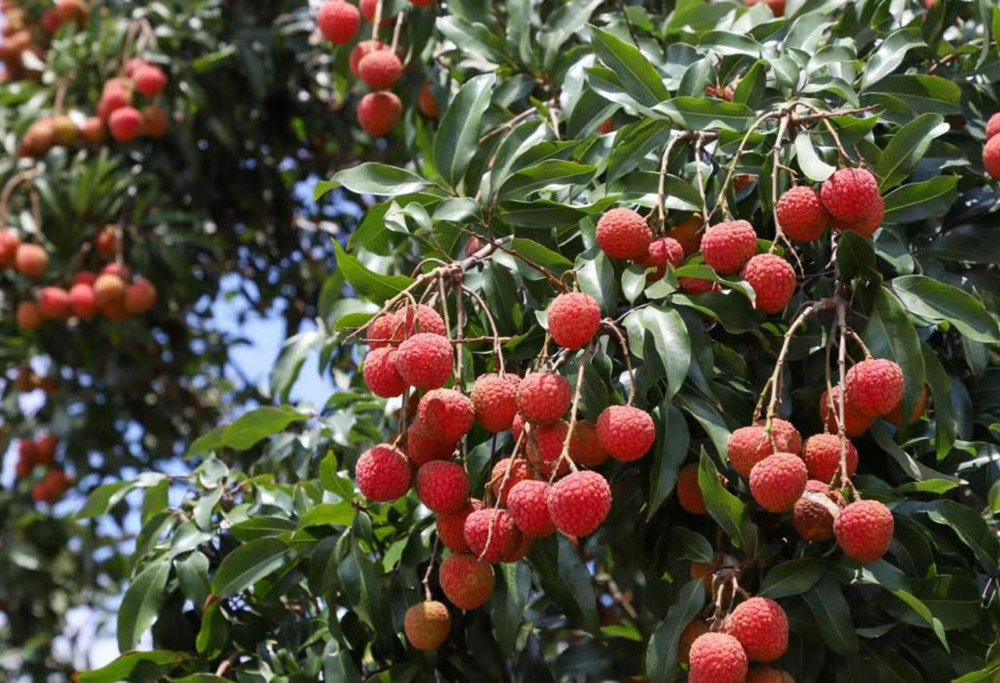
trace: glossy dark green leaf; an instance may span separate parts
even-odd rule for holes
[[[902,415],[912,415],[924,387],[925,377],[923,355],[920,345],[920,340],[912,323],[897,299],[884,287],[880,287],[875,295],[873,311],[862,334],[864,341],[874,356],[895,361],[902,368],[905,386]]]
[[[907,309],[911,312],[934,322],[948,321],[961,333],[970,339],[986,343],[1000,342],[1000,333],[996,320],[987,313],[982,303],[969,293],[943,282],[921,275],[911,275],[895,278],[891,283],[893,290]]]
[[[398,294],[413,282],[410,278],[400,275],[388,275],[377,273],[367,268],[354,256],[343,250],[335,240],[334,247],[339,271],[358,293],[373,302],[380,304]]]
[[[530,562],[547,597],[552,600],[575,625],[592,633],[596,633],[599,628],[596,606],[596,599],[590,574],[574,545],[561,533],[540,540],[536,540],[529,555]]]
[[[137,646],[142,635],[154,623],[164,598],[164,590],[171,566],[167,560],[149,564],[135,577],[126,590],[117,613],[117,636],[119,649],[123,652],[132,650]]]
[[[360,194],[370,194],[386,196],[393,196],[413,193],[419,191],[428,185],[428,181],[414,173],[394,166],[373,162],[366,162],[356,166],[340,171],[329,181],[317,183],[314,192],[314,197],[317,201],[334,189],[341,186]]]
[[[831,576],[827,575],[805,594],[804,598],[828,647],[840,655],[853,655],[859,651],[859,643],[848,604],[839,585]]]
[[[775,600],[802,594],[809,590],[820,580],[826,568],[826,562],[821,558],[812,557],[792,560],[778,564],[769,570],[762,581],[758,594]]]
[[[448,183],[454,186],[458,184],[477,150],[481,121],[491,98],[496,76],[490,72],[470,79],[457,93],[442,117],[434,142],[434,154],[435,166]]]
[[[901,186],[889,193],[885,198],[885,223],[909,223],[941,216],[949,210],[958,196],[957,188],[958,176],[941,176],[930,180]]]
[[[660,75],[652,64],[636,47],[612,34],[591,25],[590,29],[594,47],[599,59],[610,69],[618,75],[628,92],[639,102],[650,108],[669,97],[669,93]]]
[[[635,310],[626,317],[623,324],[628,332],[630,349],[632,353],[642,358],[645,335],[650,334],[659,356],[659,359],[666,371],[668,398],[674,396],[680,389],[689,371],[691,359],[691,342],[685,323],[678,312],[672,308],[652,305]]]
[[[266,438],[285,429],[292,424],[306,420],[310,417],[288,407],[262,407],[244,414],[226,428],[222,435],[222,445],[237,450],[247,450]]]
[[[703,449],[700,456],[699,477],[699,485],[703,494],[708,514],[717,522],[736,547],[741,547],[744,541],[742,532],[743,518],[745,511],[745,504],[738,498],[732,494],[719,482],[717,469],[711,459]]]
[[[665,618],[657,627],[650,638],[646,653],[646,672],[649,680],[653,683],[667,683],[674,680],[679,670],[678,659],[678,650],[681,636],[684,630],[703,608],[706,600],[704,582],[700,579],[689,581],[682,589],[677,603],[668,610]]]
[[[659,104],[655,110],[668,116],[680,126],[688,130],[728,130],[743,132],[750,126],[754,117],[753,111],[744,104],[706,98],[684,97],[677,97]]]
[[[282,567],[287,561],[290,550],[284,542],[272,537],[265,537],[250,542],[239,547],[224,558],[212,581],[212,592],[221,598],[225,598],[235,596],[256,582]]]
[[[883,151],[874,169],[876,176],[880,179],[879,188],[882,193],[902,183],[926,152],[932,141],[949,130],[941,115],[929,113],[917,117],[896,131]]]
[[[650,472],[650,492],[647,519],[651,519],[673,492],[679,471],[686,458],[690,441],[690,435],[686,420],[682,412],[674,405],[664,405],[661,409],[660,423],[658,427],[659,442],[654,448],[654,459]]]

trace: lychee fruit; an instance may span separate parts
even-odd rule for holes
[[[323,36],[328,40],[336,44],[344,44],[350,42],[359,30],[361,21],[360,12],[355,6],[341,0],[329,0],[321,6],[317,15],[317,24]]]
[[[128,143],[133,141],[138,138],[142,131],[143,118],[141,112],[135,108],[130,106],[126,106],[113,111],[109,118],[109,129],[112,137],[119,143]]]
[[[490,600],[495,584],[495,574],[493,568],[489,563],[481,561],[471,554],[451,554],[443,559],[439,567],[439,583],[448,600],[461,609],[470,610],[478,608]]]
[[[33,331],[38,329],[42,326],[44,319],[36,303],[29,301],[23,301],[18,304],[15,315],[16,323],[19,329],[27,331]]]
[[[845,554],[858,562],[865,563],[875,562],[883,557],[887,551],[893,538],[894,520],[890,509],[880,502],[872,500],[859,500],[848,505],[840,513],[834,522],[834,534],[838,544]]]
[[[689,256],[699,251],[703,232],[703,221],[700,214],[694,214],[676,224],[667,231],[667,236],[677,241],[683,248],[685,256]]]
[[[597,472],[580,470],[567,476],[551,485],[547,495],[548,508],[551,519],[557,528],[568,536],[577,537],[590,534],[602,524],[610,510],[612,499],[610,487],[606,479]]]
[[[133,282],[128,284],[125,289],[123,303],[125,311],[131,315],[141,315],[151,310],[155,303],[157,296],[157,292],[154,285],[148,280],[144,278],[138,277]]]
[[[97,145],[104,143],[106,136],[106,128],[104,122],[98,117],[88,117],[81,126],[80,131],[82,137],[88,144]]]
[[[107,263],[101,270],[100,273],[105,274],[116,275],[124,281],[126,281],[131,277],[129,268],[124,263],[118,262]]]
[[[840,467],[841,451],[840,437],[835,434],[817,434],[806,440],[802,453],[802,458],[806,465],[809,478],[830,483]],[[853,477],[858,465],[858,454],[856,448],[849,440],[845,440],[845,456],[848,478]]]
[[[453,462],[435,460],[422,465],[417,473],[416,482],[417,493],[420,500],[427,508],[438,513],[458,512],[469,501],[469,478],[463,467]]]
[[[598,222],[596,229],[597,244],[610,258],[620,260],[634,260],[646,258],[649,246],[652,241],[652,233],[645,220],[635,211],[625,208],[615,208],[604,213]]]
[[[773,446],[764,427],[759,425],[753,425],[740,428],[732,432],[727,442],[727,457],[734,470],[744,478],[748,478],[754,465],[775,452],[799,452],[794,448],[795,443],[789,439],[788,435],[778,431],[772,422],[772,435],[774,442]]]
[[[516,527],[509,511],[497,508],[487,508],[470,513],[466,519],[464,529],[465,540],[473,556],[491,563],[500,561],[504,556],[512,553],[521,542],[521,533]]]
[[[663,237],[650,243],[647,254],[644,258],[637,260],[637,263],[645,268],[655,268],[654,272],[647,275],[647,281],[651,282],[660,279],[665,275],[668,264],[674,267],[680,266],[684,259],[685,253],[684,248],[676,239],[669,237]]]
[[[588,421],[578,421],[574,427],[570,450],[570,456],[577,465],[587,467],[595,467],[604,463],[608,459],[608,454],[601,443],[597,430],[596,424]]]
[[[776,441],[780,446],[779,450],[783,452],[787,452],[798,454],[801,452],[803,445],[803,440],[799,432],[791,422],[775,416],[772,420],[772,431]],[[766,425],[766,420],[763,420],[758,423],[762,426]]]
[[[845,377],[846,397],[857,410],[869,416],[888,415],[903,398],[904,380],[902,370],[898,364],[888,359],[869,359],[856,364],[849,369]]]
[[[142,109],[142,128],[146,135],[152,138],[159,138],[166,134],[169,127],[169,114],[162,108],[155,105],[150,105]]]
[[[1000,180],[1000,136],[994,135],[991,139],[987,141],[983,149],[983,165],[988,175],[995,180]]]
[[[921,390],[917,403],[910,417],[906,422],[906,426],[913,424],[923,415],[927,408],[928,396],[928,390],[925,384]],[[902,399],[891,412],[885,416],[888,421],[898,427],[904,426],[902,412]]]
[[[756,252],[757,244],[757,237],[752,225],[744,220],[722,222],[710,227],[706,230],[701,242],[701,252],[705,263],[723,275],[737,274]]]
[[[534,539],[525,535],[520,533],[520,543],[513,548],[509,553],[505,554],[501,561],[505,563],[515,563],[526,557],[532,546]]]
[[[534,480],[523,480],[512,487],[507,498],[507,506],[517,528],[526,536],[534,538],[549,536],[557,530],[550,516],[548,508],[547,497],[550,486],[547,482]]]
[[[748,659],[743,647],[737,639],[725,633],[710,632],[700,636],[692,643],[689,654],[690,668],[688,678],[689,683],[744,683],[748,669]]]
[[[80,131],[76,124],[69,116],[63,115],[53,117],[52,121],[54,132],[54,143],[64,147],[72,147],[77,144],[80,136]]]
[[[698,295],[720,290],[719,284],[711,280],[700,278],[683,277],[678,280],[679,287],[684,293],[692,295]]]
[[[778,223],[781,227],[781,232],[789,239],[798,242],[811,242],[820,237],[830,222],[830,216],[823,207],[823,203],[820,199],[819,191],[805,185],[797,185],[782,195],[778,202]]]
[[[105,259],[113,259],[121,248],[121,241],[119,237],[118,231],[115,226],[109,224],[100,230],[94,237],[94,245],[100,256]]]
[[[466,519],[471,513],[484,508],[484,504],[479,499],[472,499],[467,501],[463,507],[453,513],[438,513],[436,520],[436,526],[438,537],[446,547],[454,552],[468,552],[469,549],[464,536],[464,528]]]
[[[392,338],[393,334],[393,326],[394,314],[390,313],[377,315],[371,322],[367,328],[366,342],[371,349],[381,348],[387,346]]]
[[[96,315],[97,307],[93,286],[85,283],[77,283],[72,286],[69,292],[70,306],[73,314],[85,319],[91,319]]]
[[[429,83],[424,83],[420,91],[417,104],[420,111],[428,118],[435,119],[440,115],[440,109],[435,94]]]
[[[707,510],[699,482],[698,475],[699,470],[698,465],[691,463],[682,468],[678,476],[676,487],[678,499],[681,506],[688,514],[705,515]]]
[[[166,88],[167,82],[167,77],[161,68],[157,66],[149,64],[145,64],[137,69],[134,74],[134,81],[136,90],[146,97],[154,97],[160,94]]]
[[[476,420],[485,430],[492,432],[501,432],[511,429],[517,410],[517,389],[520,378],[514,375],[486,374],[477,378],[470,392],[470,397],[475,408]]]
[[[400,377],[408,384],[422,390],[441,388],[451,376],[453,358],[452,347],[447,338],[432,333],[418,333],[403,342],[396,353],[396,367]]]
[[[879,195],[877,180],[867,169],[857,168],[842,168],[832,175],[821,185],[821,200],[825,209],[833,219],[850,222],[858,222],[869,216],[876,207]]]
[[[861,219],[850,221],[838,219],[832,219],[831,223],[834,229],[839,232],[849,231],[854,232],[866,238],[871,237],[881,225],[884,215],[885,206],[884,199],[877,194],[871,212]]]
[[[451,458],[457,448],[457,442],[440,440],[434,433],[424,429],[419,419],[414,419],[407,429],[407,454],[415,466],[419,467],[433,460],[447,460]]]
[[[44,318],[51,320],[62,320],[70,317],[70,301],[69,294],[66,290],[59,287],[50,286],[42,289],[39,296],[38,307],[40,312]]]
[[[827,541],[833,538],[833,523],[839,507],[843,506],[844,502],[843,496],[836,490],[830,488],[826,482],[812,479],[807,482],[806,488],[803,494],[793,507],[793,524],[800,536],[806,541],[815,542]]]
[[[446,606],[438,601],[425,601],[412,605],[406,612],[404,618],[404,631],[410,643],[415,649],[423,651],[431,651],[437,649],[447,639],[451,629],[451,619]]]
[[[357,112],[359,123],[366,134],[376,137],[382,136],[390,132],[400,121],[402,109],[401,101],[394,93],[382,91],[365,94],[358,106]]]
[[[567,349],[579,349],[588,344],[594,337],[600,327],[601,313],[598,303],[590,296],[581,292],[569,292],[558,295],[549,305],[547,315],[549,331],[556,343]]]
[[[358,76],[371,90],[385,90],[392,87],[399,79],[402,73],[403,67],[399,58],[391,49],[374,50],[361,59],[358,65]]]
[[[380,41],[376,40],[366,40],[358,43],[352,50],[349,56],[349,67],[351,72],[355,77],[359,77],[359,70],[360,62],[368,55],[376,51],[387,50],[388,46]]]
[[[361,455],[356,465],[356,482],[361,494],[372,501],[385,502],[396,500],[408,492],[411,481],[411,467],[405,455],[399,449],[387,444],[380,444],[370,449]]]
[[[419,333],[425,333],[446,336],[447,330],[441,315],[431,307],[423,304],[418,304],[414,306],[407,306],[394,312],[391,321],[391,338],[395,341],[401,341]]]
[[[760,662],[771,662],[780,658],[787,651],[789,632],[787,616],[783,608],[771,598],[753,597],[739,604],[727,618],[724,625],[724,631],[738,640],[742,646],[749,660]]]
[[[500,460],[495,464],[491,472],[489,486],[495,497],[505,506],[510,490],[521,481],[534,479],[534,476],[527,462],[523,459],[512,460],[508,457]]]
[[[390,347],[384,347],[371,350],[366,356],[363,365],[363,373],[366,384],[375,395],[386,398],[399,396],[403,394],[409,384],[398,373],[396,361],[397,350]]]
[[[992,115],[987,122],[985,129],[985,134],[987,141],[991,139],[998,134],[1000,134],[1000,111]]]
[[[26,243],[23,243],[18,246],[15,256],[15,267],[20,274],[29,279],[38,279],[42,277],[47,270],[49,262],[49,258],[48,254],[44,248],[38,245]]]
[[[102,274],[96,280],[94,284],[94,293],[97,306],[102,310],[110,306],[122,303],[124,296],[125,286],[122,278],[117,275],[111,274]]]
[[[528,456],[534,465],[539,468],[544,476],[549,477],[558,466],[558,476],[567,473],[570,464],[560,458],[569,433],[569,424],[562,420],[556,422],[537,426],[530,430],[528,445]],[[574,444],[570,438],[570,460]]]
[[[615,131],[616,130],[614,118],[613,116],[609,117],[600,123],[597,129],[598,133],[605,135]]]
[[[448,389],[435,389],[426,393],[420,401],[418,408],[418,417],[424,429],[444,442],[458,442],[471,428],[475,418],[475,410],[471,400],[456,390]]]
[[[597,432],[602,446],[609,455],[618,460],[627,462],[637,460],[647,453],[655,441],[656,431],[652,418],[649,413],[632,406],[608,406],[600,415],[597,422]]]
[[[15,267],[16,261],[16,254],[21,243],[20,236],[16,231],[9,229],[0,229],[0,267],[5,268],[11,268]]]
[[[805,464],[801,458],[791,453],[774,453],[752,467],[749,479],[751,493],[755,501],[765,509],[773,513],[779,513],[791,510],[805,489],[808,476]]]
[[[850,400],[848,396],[844,398],[844,430],[847,436],[852,438],[862,434],[873,425],[876,418],[865,414],[858,410]],[[827,429],[832,432],[837,433],[838,429],[840,410],[840,386],[835,386],[829,394],[824,391],[819,402],[820,417]]]
[[[774,254],[764,253],[752,257],[743,268],[742,276],[751,286],[755,293],[755,308],[766,314],[775,314],[784,311],[796,289],[796,277],[794,269],[786,260]]]
[[[538,372],[529,374],[520,381],[517,391],[517,401],[520,412],[524,415],[525,419],[534,424],[543,424],[553,422],[560,419],[570,406],[572,390],[568,380],[561,376],[551,372]]]

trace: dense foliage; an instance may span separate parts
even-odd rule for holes
[[[998,306],[997,185],[983,168],[988,118],[1000,108],[1000,10],[987,0],[919,3],[911,0],[618,3],[453,0],[444,7],[376,2],[382,41],[397,49],[407,67],[391,89],[404,105],[400,123],[382,138],[363,133],[354,113],[368,89],[351,73],[350,52],[373,31],[369,20],[345,45],[331,46],[316,30],[317,2],[104,2],[49,36],[33,27],[44,62],[2,85],[5,161],[7,227],[47,248],[51,263],[41,281],[3,270],[4,424],[21,442],[49,431],[59,437],[56,464],[72,476],[72,508],[31,493],[53,465],[38,466],[2,492],[0,568],[3,631],[20,671],[37,679],[73,668],[50,648],[68,605],[99,603],[128,585],[114,619],[122,656],[107,667],[77,674],[80,681],[209,680],[684,680],[692,622],[717,626],[751,594],[778,600],[790,623],[789,649],[774,665],[800,680],[987,681],[997,676],[998,578]],[[403,444],[417,403],[374,396],[360,369],[378,315],[418,300],[438,309],[456,353],[452,387],[466,392],[485,373],[551,370],[569,379],[575,395],[569,421],[596,422],[608,406],[631,403],[654,417],[656,442],[641,459],[611,458],[593,468],[611,483],[612,509],[595,533],[537,538],[521,561],[497,563],[493,597],[480,609],[451,608],[449,637],[434,653],[417,652],[403,634],[404,613],[428,595],[445,603],[437,570],[444,555],[433,515],[413,491],[387,504],[361,496],[355,465],[376,444]],[[833,482],[847,500],[880,501],[891,508],[895,531],[886,556],[860,564],[833,540],[806,542],[787,510],[769,513],[727,456],[730,435],[758,420],[790,420],[804,436],[832,431],[842,450]],[[171,113],[167,135],[24,153],[25,135],[41,116],[93,117],[112,80],[137,56],[162,67],[170,83],[153,101]],[[30,331],[14,312],[20,303],[105,261],[124,263],[156,285],[157,302],[149,312],[119,320],[51,320]],[[885,210],[874,234],[843,224],[800,242],[777,230],[777,199],[793,186],[821,187],[839,169],[861,167],[873,173]],[[225,375],[230,340],[213,331],[208,305],[231,273],[249,309],[282,311],[289,337],[264,393]],[[898,363],[905,381],[900,420],[873,418],[851,436],[860,458],[853,478],[842,471],[846,433],[821,421],[821,396],[869,355]],[[795,294],[767,313],[763,286],[745,271],[709,267],[698,243],[707,226],[732,219],[752,223],[759,253],[771,253],[795,272]],[[615,207],[636,208],[656,236],[673,235],[687,253],[660,272],[613,257],[595,227]],[[493,507],[492,467],[537,443],[475,426],[458,448],[473,494]],[[561,292],[583,291],[600,306],[600,333],[576,351],[553,342],[551,303]],[[306,357],[315,351],[338,387],[324,406],[290,405],[291,389]],[[692,464],[705,513],[679,499],[678,478]],[[106,223],[116,226],[120,247],[105,259],[93,239]],[[133,549],[120,545],[129,514],[142,520]],[[21,391],[45,386],[44,407],[30,411]],[[42,22],[47,2],[19,2],[29,19]],[[154,649],[135,650],[150,629]]]

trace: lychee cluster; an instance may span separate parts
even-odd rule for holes
[[[53,504],[63,497],[72,485],[73,481],[56,462],[56,453],[59,439],[49,432],[45,432],[33,439],[23,438],[19,441],[16,475],[19,480],[35,480],[30,490],[33,501]]]
[[[743,683],[750,680],[769,680],[762,672],[773,672],[780,675],[785,673],[766,667],[750,669],[750,662],[767,664],[776,661],[784,655],[788,647],[789,628],[787,616],[784,610],[776,601],[766,598],[752,597],[739,604],[724,621],[720,632],[706,632],[707,625],[696,620],[687,627],[684,633],[698,634],[691,643],[687,655],[690,669],[688,680],[692,683]]]
[[[3,39],[0,43],[0,60],[3,64],[4,79],[10,81],[41,78],[46,56],[46,48],[49,41],[63,26],[80,28],[85,25],[90,15],[90,8],[86,0],[58,0],[38,16],[36,8],[10,0],[5,0],[0,7],[3,29]]]

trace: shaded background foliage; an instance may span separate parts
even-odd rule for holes
[[[80,681],[149,680],[215,672],[243,680],[541,680],[677,678],[677,636],[707,600],[689,565],[725,553],[758,560],[741,580],[747,590],[781,599],[792,621],[792,648],[781,664],[800,680],[990,680],[996,670],[997,483],[997,189],[982,175],[983,122],[1000,104],[1000,11],[988,2],[790,1],[784,19],[731,2],[627,3],[587,2],[457,1],[429,10],[387,3],[385,16],[405,10],[403,42],[415,67],[397,89],[405,103],[404,123],[385,140],[360,135],[352,111],[359,96],[346,65],[349,48],[320,44],[307,2],[96,2],[88,25],[56,35],[41,82],[20,80],[3,85],[3,178],[31,165],[41,168],[42,224],[58,274],[103,223],[122,222],[127,262],[158,285],[160,303],[145,318],[18,332],[9,313],[25,291],[23,281],[3,275],[4,422],[12,439],[50,429],[60,437],[59,460],[78,480],[66,507],[32,504],[27,481],[6,486],[0,496],[0,594],[6,619],[1,633],[15,671],[37,681],[75,668],[50,648],[69,606],[103,604],[127,585],[115,629],[123,657]],[[472,230],[559,274],[573,267],[581,286],[623,323],[640,364],[636,390],[660,426],[658,444],[639,466],[605,465],[616,499],[607,524],[578,547],[562,536],[536,543],[527,561],[498,567],[497,592],[487,608],[454,616],[453,636],[437,655],[416,655],[399,635],[402,613],[416,600],[433,544],[433,520],[412,496],[380,507],[358,501],[350,473],[360,452],[394,433],[396,406],[373,398],[354,371],[362,354],[344,336],[404,286],[425,258],[462,258]],[[647,288],[641,270],[612,264],[594,245],[594,224],[603,208],[620,203],[656,209],[662,148],[679,131],[708,131],[702,158],[687,140],[668,158],[666,205],[671,225],[718,203],[730,160],[746,134],[748,145],[735,170],[751,181],[725,195],[734,214],[752,220],[763,240],[771,239],[773,124],[748,134],[752,121],[795,97],[827,110],[877,108],[830,119],[851,156],[876,171],[888,206],[883,228],[871,242],[850,235],[799,249],[808,276],[790,309],[845,287],[852,305],[851,324],[877,354],[895,358],[908,373],[908,407],[926,378],[933,400],[929,418],[899,431],[881,422],[858,443],[864,496],[895,503],[897,534],[890,559],[862,568],[837,554],[800,544],[787,526],[753,508],[723,455],[728,431],[747,424],[788,322],[757,315],[739,291],[688,297],[673,286],[684,269]],[[129,21],[143,18],[156,30],[147,57],[167,69],[171,133],[162,140],[17,159],[19,137],[39,115],[51,113],[63,83],[67,107],[92,112],[104,81],[118,72]],[[524,371],[541,349],[545,333],[537,316],[555,292],[525,260],[498,252],[465,275],[495,313],[511,371]],[[283,317],[288,339],[266,391],[233,377],[228,361],[236,339],[215,329],[210,304],[222,290],[252,311]],[[793,342],[782,409],[807,434],[822,431],[815,405],[825,384],[824,347],[832,320],[822,317]],[[591,419],[629,391],[620,348],[602,344],[585,369],[583,415]],[[839,162],[833,139],[822,125],[803,125],[785,140],[786,158],[803,182],[819,182]],[[732,487],[706,490],[711,517],[683,513],[673,494],[677,472],[688,461],[729,474]],[[339,387],[324,406],[285,405],[304,360],[316,351]],[[466,444],[466,463],[477,491],[510,440],[475,431]],[[38,410],[27,411],[13,379],[24,364],[60,381]],[[445,114],[435,122],[415,112],[416,93],[428,78]],[[487,348],[467,347],[466,381],[492,366]],[[487,334],[487,320],[469,303],[467,335]],[[19,194],[12,219],[26,231],[32,212]],[[142,522],[133,547],[121,544],[129,514]],[[732,103],[705,92],[733,84]],[[154,650],[132,651],[149,628]],[[618,131],[597,131],[610,116]],[[741,523],[725,525],[724,507]]]

